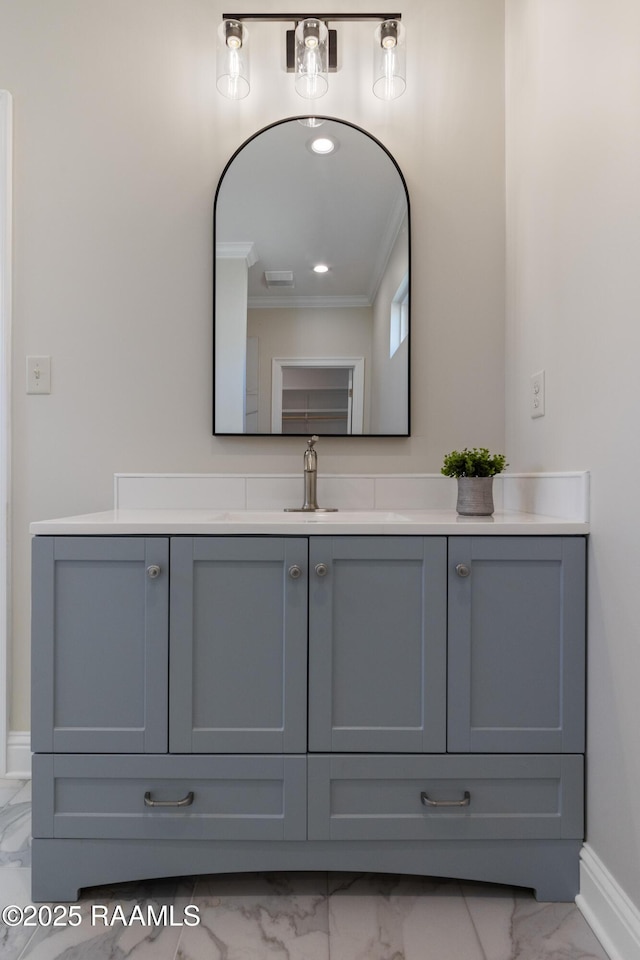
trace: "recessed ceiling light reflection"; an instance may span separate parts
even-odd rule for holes
[[[310,141],[309,146],[312,152],[321,155],[327,155],[335,151],[338,145],[335,139],[327,137],[317,137]]]
[[[329,266],[325,264],[320,263],[315,265],[314,265],[313,269],[315,273],[320,274],[326,274],[329,270]]]

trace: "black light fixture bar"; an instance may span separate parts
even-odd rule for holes
[[[352,14],[344,13],[306,13],[298,14],[294,13],[278,14],[237,14],[223,13],[222,20],[233,20],[249,22],[298,22],[306,19],[313,18],[326,22],[351,21],[383,21],[391,19],[400,20],[403,16],[399,13],[386,13],[366,14],[356,13]]]

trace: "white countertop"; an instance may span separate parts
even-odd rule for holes
[[[582,535],[589,533],[589,523],[524,513],[498,511],[491,517],[459,517],[454,510],[345,510],[334,513],[311,513],[247,510],[218,510],[212,509],[122,509],[34,522],[30,526],[30,532],[35,535],[171,535],[236,535],[240,534],[301,535]]]

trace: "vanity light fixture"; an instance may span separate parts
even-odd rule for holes
[[[342,13],[338,14],[223,14],[223,21],[218,31],[217,90],[229,99],[241,99],[249,94],[249,77],[246,22],[285,22],[294,24],[295,28],[286,32],[286,70],[295,73],[295,89],[306,100],[314,100],[324,95],[328,89],[328,73],[337,71],[337,30],[328,28],[331,22],[377,21],[378,25],[374,33],[374,59],[373,92],[378,98],[390,100],[399,97],[406,88],[405,53],[405,31],[401,22],[401,14]]]

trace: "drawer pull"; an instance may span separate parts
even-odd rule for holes
[[[302,574],[302,569],[296,564],[294,564],[289,567],[288,572],[289,576],[294,580],[300,578]]]
[[[426,792],[421,792],[420,798],[423,805],[437,807],[455,807],[470,806],[470,795],[469,791],[465,791],[463,800],[454,801],[450,800],[442,801],[431,800]]]
[[[323,563],[318,563],[315,567],[315,571],[318,577],[325,577],[328,573],[328,568],[327,564]]]
[[[458,563],[455,568],[456,573],[459,577],[464,578],[469,577],[471,572],[470,567],[467,565],[462,563]]]
[[[157,564],[153,564],[148,566],[146,572],[149,579],[157,579],[160,575],[161,571],[161,567]]]
[[[182,807],[192,805],[194,798],[194,793],[190,791],[184,798],[176,801],[166,801],[152,800],[150,792],[146,792],[144,796],[144,802],[145,806],[154,807]]]

